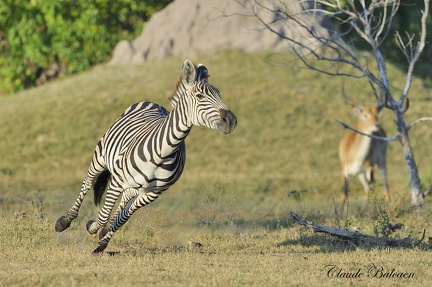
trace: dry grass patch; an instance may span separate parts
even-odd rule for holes
[[[94,286],[121,285],[200,286],[273,286],[361,285],[424,286],[431,280],[429,245],[432,212],[428,198],[421,214],[414,214],[410,209],[405,165],[398,143],[389,144],[388,173],[392,199],[388,211],[380,206],[381,189],[376,190],[376,202],[367,213],[361,209],[362,189],[357,180],[352,183],[349,213],[342,213],[339,208],[341,185],[337,145],[344,132],[335,119],[351,123],[356,122],[340,95],[340,81],[290,66],[281,66],[281,57],[263,53],[250,55],[232,51],[213,55],[203,55],[196,60],[207,65],[211,75],[210,81],[221,91],[223,99],[238,117],[239,123],[233,134],[225,137],[205,128],[194,128],[187,140],[188,157],[184,174],[178,183],[149,206],[138,211],[114,237],[108,249],[113,255],[94,256],[90,254],[97,242],[85,232],[85,221],[95,218],[99,209],[94,206],[90,197],[84,202],[79,216],[70,229],[58,235],[54,231],[54,221],[69,208],[77,196],[97,141],[118,116],[132,103],[143,100],[151,100],[169,108],[168,99],[180,74],[182,59],[173,58],[144,65],[122,67],[100,66],[88,72],[11,96],[0,98],[0,134],[4,135],[0,143],[0,253],[5,259],[0,262],[1,286]],[[388,235],[396,239],[409,236],[420,238],[426,228],[426,240],[417,248],[381,248],[369,245],[355,245],[323,235],[315,234],[294,224],[288,212],[293,211],[312,222],[343,228],[362,228],[365,233],[373,234],[386,210],[391,222],[404,224],[405,229]],[[428,123],[416,126],[411,132],[412,142],[423,182],[429,185],[432,155],[425,143],[431,141]],[[372,264],[402,272],[415,272],[415,278],[328,278],[328,264],[348,271],[364,270]],[[409,121],[428,114],[432,107],[429,97],[430,91],[415,79],[412,89],[411,107],[407,115]],[[367,102],[369,92],[361,82],[345,82],[347,91],[357,102]],[[394,132],[392,115],[384,110],[383,125],[391,136]],[[402,75],[393,67],[388,68],[396,79]],[[201,242],[202,248],[191,247],[190,242]]]

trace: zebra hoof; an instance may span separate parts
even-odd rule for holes
[[[93,254],[95,254],[102,253],[105,249],[107,246],[105,245],[101,246],[100,244],[93,252]]]
[[[96,236],[97,230],[96,232],[92,232],[90,229],[91,225],[96,221],[90,220],[89,220],[86,225],[86,228],[87,230],[90,234],[91,235],[94,237]]]
[[[61,216],[56,222],[55,227],[55,231],[57,232],[61,232],[68,228],[70,226],[71,222],[72,221],[68,221],[65,216]]]
[[[109,231],[109,228],[105,226],[104,226],[99,233],[99,237],[100,241]]]

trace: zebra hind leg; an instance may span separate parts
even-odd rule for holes
[[[114,219],[114,224],[110,227],[108,231],[98,243],[97,248],[92,253],[100,253],[104,251],[108,245],[109,242],[114,234],[119,228],[123,226],[132,215],[132,214],[140,208],[152,202],[158,198],[160,194],[151,192],[145,193],[140,193],[137,191],[135,192],[139,194],[135,198],[129,202],[127,206],[119,212]],[[133,194],[133,192],[130,193]]]
[[[56,222],[55,227],[55,231],[57,232],[61,232],[68,228],[71,224],[71,223],[78,215],[79,209],[87,193],[90,189],[91,188],[91,184],[88,178],[89,177],[86,177],[83,182],[80,194],[74,204],[69,210],[66,216],[61,216]]]
[[[92,220],[88,221],[86,226],[87,230],[92,236],[96,236],[96,235],[100,229],[107,225],[111,215],[112,210],[122,191],[121,187],[117,187],[115,183],[110,182],[107,192],[104,204],[98,214],[96,221]]]
[[[99,239],[102,239],[108,232],[110,228],[114,223],[115,219],[117,216],[126,206],[133,198],[139,195],[139,191],[136,189],[132,188],[128,188],[122,193],[122,197],[115,214],[111,219],[108,224],[107,224],[100,230],[99,235]]]

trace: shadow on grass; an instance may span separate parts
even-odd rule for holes
[[[303,235],[298,239],[288,239],[278,244],[279,247],[293,245],[300,245],[306,247],[316,247],[318,252],[328,253],[331,252],[342,252],[360,250],[370,251],[374,250],[405,249],[410,249],[431,250],[432,246],[428,243],[420,242],[416,239],[409,238],[397,239],[398,238],[384,241],[378,239],[374,241],[355,240],[338,238],[325,234],[315,234]]]
[[[164,254],[173,254],[189,252],[193,252],[204,253],[202,249],[202,244],[197,242],[193,242],[190,246],[171,246],[161,247],[141,248],[137,249],[133,248],[127,249],[123,251],[106,251],[99,253],[93,254],[97,256],[99,255],[116,256],[139,256],[143,254],[159,255]]]

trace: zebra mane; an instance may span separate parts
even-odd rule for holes
[[[176,89],[173,94],[173,95],[169,97],[170,103],[172,108],[174,109],[180,98],[185,92],[185,87],[183,82],[182,75],[180,79],[177,83],[176,88]],[[208,83],[208,79],[210,76],[208,72],[208,69],[201,63],[196,66],[195,67],[195,82],[203,82]]]

